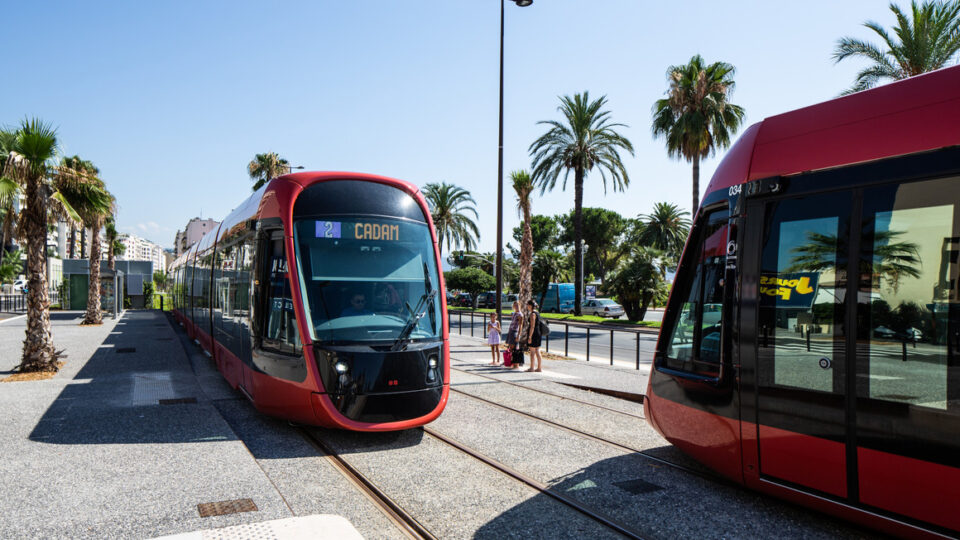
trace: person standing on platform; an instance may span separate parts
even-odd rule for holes
[[[511,369],[518,369],[522,364],[523,359],[522,354],[522,344],[519,336],[522,336],[523,322],[523,314],[518,301],[514,301],[512,305],[512,311],[511,320],[506,340],[509,348],[513,356],[513,361],[511,364]]]
[[[501,340],[501,327],[496,313],[491,313],[487,328],[488,337],[487,340],[491,348],[492,359],[491,366],[500,366],[500,351],[499,351]]]
[[[537,309],[537,303],[532,299],[527,302],[526,330],[524,334],[526,337],[526,342],[529,348],[530,366],[526,371],[531,372],[542,372],[542,359],[539,348],[540,348],[542,337],[540,329],[540,315]]]

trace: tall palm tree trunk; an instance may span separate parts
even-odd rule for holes
[[[521,307],[526,306],[527,302],[532,298],[532,269],[533,247],[531,223],[531,212],[529,202],[522,207],[524,220],[520,259],[519,288],[519,300]]]
[[[76,229],[75,225],[71,225],[70,230],[70,235],[69,258],[74,259],[76,255]]]
[[[6,210],[2,227],[2,233],[0,233],[0,257],[4,253],[8,243],[12,239],[13,225],[13,218],[14,218],[12,206]]]
[[[692,175],[692,211],[691,216],[696,217],[697,212],[699,205],[699,183],[700,161],[700,157],[698,153],[693,156]]]
[[[54,348],[49,315],[49,301],[46,274],[45,246],[46,238],[45,201],[39,182],[29,182],[26,191],[27,207],[23,215],[27,245],[27,268],[28,280],[26,337],[23,346],[23,352],[19,372],[30,372],[50,370],[56,371],[56,362],[59,355]]]
[[[89,286],[88,299],[85,317],[82,324],[102,324],[102,317],[100,295],[100,259],[101,255],[100,238],[100,219],[91,225],[91,245],[89,261]],[[119,293],[114,296],[119,299]]]
[[[582,292],[584,280],[584,270],[582,257],[583,253],[582,238],[583,240],[582,219],[582,205],[583,193],[584,171],[579,165],[575,170],[575,213],[574,217],[575,239],[575,302],[574,311],[575,315],[580,316],[581,314]]]

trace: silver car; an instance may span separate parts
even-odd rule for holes
[[[623,315],[624,311],[622,307],[611,299],[593,299],[583,302],[581,311],[585,315],[592,315],[596,316],[617,318]]]

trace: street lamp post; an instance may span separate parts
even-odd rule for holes
[[[504,87],[503,83],[504,61],[504,24],[505,0],[501,0],[500,43],[500,69],[499,92],[499,133],[498,156],[498,188],[497,211],[496,268],[496,307],[497,319],[501,321],[503,278],[502,266],[503,237],[503,103]],[[520,7],[526,7],[532,4],[533,0],[510,0]]]
[[[304,169],[304,166],[295,166],[287,165],[288,170],[288,174],[291,174],[293,170],[300,170]]]

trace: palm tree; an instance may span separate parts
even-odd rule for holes
[[[847,94],[871,88],[883,80],[899,80],[944,67],[960,49],[960,1],[926,1],[918,5],[915,0],[911,4],[911,17],[904,14],[900,7],[893,4],[889,6],[898,21],[893,30],[895,37],[873,20],[863,25],[879,35],[883,43],[881,47],[855,38],[845,37],[839,40],[833,58],[838,63],[846,58],[860,57],[868,60],[872,63],[857,74],[854,85],[842,94]]]
[[[8,244],[12,239],[17,220],[17,214],[13,208],[13,204],[20,192],[19,185],[13,178],[6,176],[0,176],[0,211],[4,217],[0,228],[0,255],[2,255]],[[5,130],[0,130],[0,169],[7,161],[16,139],[16,133]]]
[[[291,167],[286,159],[282,158],[275,152],[269,152],[255,155],[254,159],[248,164],[248,174],[255,182],[252,188],[255,192],[270,180],[276,177],[291,172]]]
[[[877,279],[885,279],[890,289],[894,292],[898,290],[901,278],[905,277],[917,279],[921,277],[920,269],[922,265],[919,252],[919,246],[913,242],[897,241],[906,231],[880,230],[874,232],[872,260],[862,258],[859,262],[861,275],[871,274]],[[848,253],[848,241],[847,237],[808,231],[807,242],[792,249],[793,256],[790,265],[785,269],[787,273],[807,271],[822,272],[836,269],[845,263],[837,260],[837,253]]]
[[[610,112],[601,109],[606,103],[605,95],[594,101],[589,100],[589,93],[585,91],[572,97],[564,96],[558,109],[564,117],[565,122],[543,121],[537,123],[551,126],[547,132],[531,144],[529,148],[533,162],[533,180],[543,193],[554,188],[560,173],[564,172],[563,185],[564,190],[571,169],[574,173],[575,205],[574,217],[575,239],[575,311],[578,316],[581,312],[583,273],[582,252],[583,229],[582,214],[583,186],[586,174],[595,167],[599,169],[606,194],[608,173],[615,192],[622,191],[629,185],[629,177],[624,167],[618,149],[625,149],[633,156],[633,144],[614,129],[626,125],[610,122]]]
[[[655,203],[653,213],[639,216],[643,226],[638,238],[639,242],[664,252],[669,259],[678,258],[689,234],[690,227],[689,212],[681,211],[678,206],[664,202]]]
[[[27,250],[27,273],[28,281],[26,338],[24,342],[21,362],[17,369],[21,372],[46,371],[58,371],[57,363],[63,352],[55,350],[52,339],[49,311],[49,294],[46,277],[45,247],[48,221],[51,215],[70,218],[75,220],[79,217],[66,200],[51,184],[51,172],[55,170],[54,159],[58,148],[55,129],[38,119],[24,120],[16,133],[1,174],[16,181],[25,195],[25,205],[20,214],[18,236],[25,239]]]
[[[523,220],[523,230],[519,263],[520,267],[518,288],[520,305],[524,307],[531,298],[532,292],[533,237],[531,225],[531,195],[534,188],[534,184],[528,172],[524,170],[511,172],[513,188],[517,196],[518,210]]]
[[[477,225],[466,213],[472,213],[475,219],[478,219],[478,214],[474,205],[476,204],[469,191],[452,184],[443,183],[429,183],[424,186],[423,193],[430,208],[441,255],[443,248],[443,241],[446,240],[447,248],[463,246],[466,250],[472,250],[476,244],[480,235]]]
[[[107,244],[108,262],[108,267],[111,271],[115,271],[115,257],[121,255],[125,252],[125,245],[117,239],[118,233],[115,224],[115,218],[111,215],[106,218],[104,226],[105,238]]]
[[[107,191],[103,182],[98,176],[98,170],[91,162],[74,157],[63,159],[54,176],[54,184],[80,216],[84,227],[91,228],[90,240],[88,302],[85,316],[82,325],[102,324],[102,312],[100,302],[100,264],[101,256],[100,231],[107,217],[111,215],[114,207],[113,196]]]
[[[736,69],[729,63],[716,62],[707,66],[700,55],[694,55],[687,65],[671,66],[667,72],[668,84],[667,97],[656,101],[654,105],[652,130],[654,137],[663,136],[666,140],[668,156],[692,162],[692,206],[691,215],[695,217],[699,206],[699,176],[701,159],[713,154],[717,147],[726,148],[730,145],[731,137],[738,130],[745,115],[743,108],[727,101],[735,86],[733,78]]]

